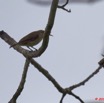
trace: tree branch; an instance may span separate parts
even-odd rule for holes
[[[85,84],[87,82],[95,75],[99,72],[100,69],[102,69],[102,66],[99,66],[93,73],[89,75],[86,79],[79,83],[69,87],[69,89],[73,90],[74,89]]]
[[[69,0],[66,0],[66,3],[61,6],[58,5],[58,8],[62,9],[68,12],[71,12],[71,9],[69,9],[69,10],[64,7],[69,3]]]
[[[71,95],[77,99],[82,103],[84,103],[84,101],[78,96],[71,92],[71,93],[68,94]]]
[[[58,83],[51,75],[50,73],[49,75],[49,72],[43,68],[40,64],[38,64],[35,60],[31,59],[31,65],[32,63],[34,67],[45,76],[48,80],[52,82],[52,84],[56,87],[59,92],[64,93],[65,91],[64,90]]]
[[[45,36],[43,40],[42,46],[41,46],[37,52],[38,53],[35,52],[31,53],[31,57],[37,57],[42,55],[42,54],[46,49],[48,47],[49,37],[51,30],[52,29],[54,24],[55,18],[56,13],[59,0],[53,0],[52,3],[49,16],[47,25],[46,26],[44,34]]]
[[[64,97],[67,95],[63,93],[62,97],[61,98],[60,103],[62,103],[64,98]]]
[[[18,98],[22,91],[23,91],[26,80],[28,70],[30,62],[28,59],[26,59],[23,72],[21,80],[17,90],[10,101],[7,103],[16,103],[17,98]]]

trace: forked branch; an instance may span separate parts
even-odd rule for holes
[[[58,8],[62,9],[68,12],[71,12],[71,9],[69,9],[69,10],[64,7],[69,3],[69,0],[66,0],[66,3],[61,6],[59,5],[58,4]]]

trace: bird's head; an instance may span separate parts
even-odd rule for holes
[[[42,30],[39,30],[40,33],[43,38],[44,36],[44,32],[46,31]],[[50,36],[54,36],[52,35],[50,34]]]

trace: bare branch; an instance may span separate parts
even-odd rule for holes
[[[60,101],[60,103],[62,103],[64,98],[66,95],[66,93],[63,93],[62,97]]]
[[[67,2],[60,7],[65,7],[69,2],[69,0],[67,0],[65,1]]]
[[[62,9],[68,12],[71,12],[71,9],[69,9],[69,10],[64,7],[69,3],[69,0],[66,0],[66,3],[61,6],[58,5],[58,8]]]
[[[77,99],[82,103],[84,103],[84,101],[78,96],[71,92],[71,93],[68,94],[71,95]]]
[[[67,88],[63,90],[67,91],[66,92],[65,94],[64,92],[60,101],[60,103],[62,103],[64,98],[66,95],[67,94],[71,95],[77,99],[82,103],[84,103],[84,102],[80,97],[76,95],[71,91],[70,92]]]
[[[69,87],[69,89],[73,90],[74,89],[85,84],[87,82],[95,75],[99,72],[100,69],[102,69],[102,66],[99,66],[93,73],[89,75],[86,79],[79,83]]]
[[[58,83],[49,73],[48,71],[44,69],[41,65],[36,62],[35,60],[31,59],[31,64],[33,64],[33,66],[37,68],[39,72],[41,72],[48,80],[52,82],[52,84],[56,87],[59,92],[64,93],[64,90]]]
[[[16,41],[5,32],[2,30],[1,32],[0,30],[0,35],[1,39],[3,39],[8,45],[12,45],[16,43]],[[20,53],[24,55],[25,57],[28,56],[30,51],[27,50],[19,46],[15,46],[14,49],[18,51]]]
[[[27,72],[29,67],[30,61],[27,59],[26,59],[23,72],[21,80],[17,90],[10,101],[7,103],[16,103],[17,98],[18,98],[22,91],[23,91],[26,80]]]
[[[44,35],[46,36],[44,37],[42,45],[39,49],[37,55],[35,54],[37,53],[33,54],[35,53],[31,54],[31,57],[37,57],[41,55],[46,49],[48,47],[49,37],[51,31],[53,27],[56,13],[57,9],[57,7],[59,0],[53,0],[52,3],[49,16],[47,25],[46,26]]]

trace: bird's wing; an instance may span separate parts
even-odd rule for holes
[[[32,42],[36,40],[39,36],[40,35],[32,35],[34,36],[29,36],[31,37],[27,38],[27,36],[26,36],[19,41],[18,44],[22,45],[29,44],[27,43]]]

